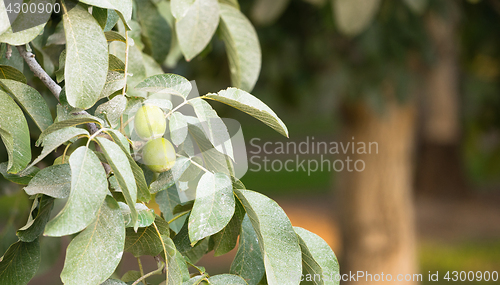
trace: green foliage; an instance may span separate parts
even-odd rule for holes
[[[50,236],[62,236],[76,233],[86,228],[94,219],[99,209],[107,194],[107,185],[106,174],[96,154],[86,146],[81,146],[70,155],[69,162],[71,170],[71,191],[67,202],[65,206],[58,215],[47,224],[44,234]]]
[[[0,282],[3,284],[7,284],[18,285],[27,284],[31,278],[35,275],[40,263],[40,246],[37,238],[34,242],[25,242],[19,241],[11,245],[0,261]]]
[[[18,103],[31,118],[35,123],[42,132],[51,125],[53,121],[49,108],[46,102],[37,90],[22,82],[6,79],[4,80],[0,79],[0,88],[1,88],[14,99],[18,102]]]
[[[229,60],[232,82],[234,86],[249,92],[253,89],[259,75],[261,66],[261,51],[257,35],[255,30],[247,18],[237,9],[229,5],[224,4],[220,4],[221,23],[219,27],[220,31],[220,36],[225,44]]]
[[[250,93],[260,73],[261,53],[256,31],[240,9],[237,1],[195,0],[80,1],[62,0],[62,17],[52,16],[47,23],[13,34],[0,9],[0,55],[7,53],[6,43],[15,45],[11,59],[0,59],[0,135],[9,155],[8,161],[0,163],[0,172],[6,179],[25,186],[24,191],[33,201],[26,225],[17,231],[18,241],[9,248],[0,261],[0,284],[27,284],[35,274],[41,259],[39,235],[54,237],[74,236],[67,248],[61,279],[65,284],[130,284],[144,277],[137,271],[128,271],[120,281],[113,275],[126,250],[136,257],[149,256],[157,261],[158,269],[148,274],[162,276],[163,284],[256,284],[265,278],[269,284],[298,284],[303,261],[313,262],[312,272],[339,270],[336,258],[323,240],[301,229],[294,230],[285,214],[277,204],[265,196],[249,190],[235,177],[233,145],[227,126],[207,101],[219,101],[255,117],[283,135],[288,136],[287,127],[270,108]],[[162,64],[178,59],[181,52],[188,61],[207,52],[215,33],[226,46],[233,83],[236,87],[194,98],[190,97],[193,86],[184,76],[163,73]],[[164,173],[156,174],[147,168],[148,156],[143,150],[153,137],[146,135],[136,136],[143,131],[134,114],[145,104],[160,107],[161,130],[170,129],[163,137],[174,142],[176,157]],[[195,263],[212,249],[218,257],[236,248],[238,252],[228,274],[212,276]],[[38,156],[31,162],[31,147],[43,148]],[[51,91],[59,101],[56,107],[46,96]],[[185,107],[193,109],[193,117],[181,112]],[[161,215],[154,214],[152,199],[159,207]],[[51,211],[60,204],[65,204],[57,215]],[[43,88],[33,76],[40,77],[48,89]],[[41,56],[33,60],[30,47]],[[190,277],[189,267],[200,273]],[[24,59],[30,68],[25,70],[20,59]],[[38,130],[27,128],[31,120]],[[154,150],[152,156],[161,155],[162,150]],[[36,60],[43,57],[41,66]],[[30,138],[37,140],[33,146]],[[50,113],[55,109],[56,118]]]
[[[96,102],[106,81],[106,77],[108,68],[108,53],[107,42],[102,29],[97,22],[87,10],[78,5],[71,9],[67,5],[63,4],[64,13],[63,18],[66,41],[65,80],[65,86],[68,103],[75,108],[87,109],[93,106]]]
[[[43,194],[55,198],[63,199],[68,197],[71,190],[71,183],[72,179],[70,166],[67,164],[60,164],[47,167],[43,169],[34,176],[29,182],[28,186],[24,188],[25,192],[29,195]]]
[[[4,91],[0,90],[0,116],[2,119],[0,122],[0,135],[8,153],[9,159],[7,168],[7,172],[15,174],[25,168],[31,159],[31,150],[28,125],[22,111],[12,98],[7,95]]]
[[[171,0],[172,13],[176,20],[175,25],[176,32],[178,36],[177,38],[179,42],[180,48],[187,61],[191,60],[197,55],[202,52],[213,36],[219,24],[219,5],[217,0],[197,0],[193,1],[187,0]]]
[[[65,264],[61,276],[62,281],[66,284],[81,284],[82,280],[86,280],[87,284],[99,284],[105,281],[114,271],[121,259],[123,253],[125,236],[125,229],[122,215],[119,207],[116,201],[108,195],[101,205],[92,223],[76,237],[72,240],[67,249]]]
[[[229,222],[234,212],[235,203],[232,191],[232,186],[230,177],[223,173],[218,173],[214,174],[210,172],[205,172],[199,181],[196,191],[197,197],[193,206],[189,220],[189,235],[192,245],[204,238],[212,235],[222,230]]]

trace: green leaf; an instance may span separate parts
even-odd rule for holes
[[[87,10],[78,5],[68,11],[67,5],[63,2],[63,18],[66,38],[67,42],[66,47],[65,80],[65,87],[68,103],[75,108],[87,109],[93,106],[98,99],[105,84],[108,68],[108,46],[103,31],[94,18],[89,14]]]
[[[40,246],[37,238],[35,241],[27,243],[27,242],[18,241],[10,246],[0,262],[0,284],[17,285],[25,285],[34,277],[40,264]]]
[[[209,94],[203,97],[205,98],[217,101],[226,104],[250,115],[256,118],[272,128],[284,136],[288,137],[288,131],[286,126],[274,112],[273,110],[260,100],[254,96],[242,90],[235,88],[228,88],[227,90],[223,90],[215,94]]]
[[[17,173],[26,167],[31,159],[30,137],[29,132],[28,125],[23,113],[12,98],[7,95],[4,91],[0,90],[0,135],[7,151],[9,159],[8,163],[7,172],[13,174]]]
[[[130,283],[130,284],[134,282],[138,279],[141,278],[141,274],[139,271],[133,270],[129,270],[131,271],[127,271],[121,278],[121,281],[125,282]],[[143,283],[141,281],[139,284],[143,285]]]
[[[226,4],[231,6],[237,9],[240,9],[240,4],[239,6],[238,0],[219,0],[219,3]]]
[[[188,212],[192,210],[194,204],[194,200],[189,201],[184,203],[182,203],[174,207],[173,212],[174,215],[185,212]]]
[[[24,188],[25,192],[29,195],[44,194],[56,198],[63,199],[68,197],[70,193],[71,189],[71,170],[69,164],[61,164],[47,167],[43,169],[35,175],[28,185],[28,186]]]
[[[27,223],[24,227],[20,228],[16,233],[20,240],[24,242],[32,242],[36,239],[43,233],[45,226],[49,219],[54,203],[54,199],[50,197],[43,195],[38,195],[41,197],[34,200],[34,204]]]
[[[48,135],[60,130],[75,126],[89,123],[93,123],[101,125],[103,125],[103,121],[96,117],[89,115],[81,115],[77,116],[73,116],[66,120],[56,122],[43,131],[37,141],[37,145],[39,145]]]
[[[130,149],[127,143],[125,146],[124,142],[128,140],[120,132],[113,130],[108,132],[113,139],[115,143],[119,146],[126,155],[133,173],[137,188],[137,199],[142,202],[148,202],[151,198],[147,182],[146,183],[144,172],[137,164],[130,154]]]
[[[234,160],[233,148],[230,135],[228,130],[226,126],[222,120],[211,106],[211,105],[201,98],[192,98],[189,102],[193,108],[200,122],[206,136],[215,148],[219,152],[228,156]]]
[[[145,205],[140,203],[136,203],[135,206],[136,209],[138,214],[138,227],[146,227],[151,225],[155,219],[155,217],[154,210],[150,209]],[[129,206],[127,204],[120,202],[118,202],[119,205],[123,215],[125,223],[125,227],[134,227],[134,223],[132,221],[131,211]]]
[[[249,285],[257,285],[265,273],[265,267],[263,258],[257,235],[247,215],[246,214],[241,224],[241,231],[238,249],[230,268],[230,273],[236,274],[242,277],[247,281]]]
[[[193,264],[198,262],[209,250],[209,238],[206,238],[192,246],[189,238],[188,229],[188,219],[185,223],[177,235],[173,239],[173,240],[177,247],[179,251],[183,256]]]
[[[147,97],[147,93],[139,91],[131,87],[136,85],[145,79],[147,75],[145,66],[143,53],[139,50],[137,41],[134,46],[130,46],[129,50],[128,65],[128,74],[133,74],[133,76],[127,76],[127,84],[128,86],[126,95],[130,97]],[[123,43],[113,42],[110,45],[110,52],[123,62],[125,61],[125,46]],[[120,72],[125,72],[122,70],[116,70]]]
[[[103,30],[106,32],[107,31],[111,31],[116,25],[118,21],[118,20],[123,19],[123,16],[121,16],[114,10],[107,9],[107,20],[106,25]],[[127,25],[128,27],[128,24]]]
[[[118,95],[109,101],[98,106],[95,112],[96,117],[101,114],[105,117],[112,128],[116,128],[120,122],[120,118],[124,112],[126,108],[127,102],[127,98],[122,95]]]
[[[111,133],[113,133],[112,138],[126,154],[130,154],[130,143],[129,139],[122,134],[119,130],[106,130],[106,132]]]
[[[187,117],[188,123],[188,130],[191,138],[188,136],[189,141],[193,141],[197,146],[201,152],[205,166],[209,170],[213,172],[220,172],[224,173],[228,175],[232,175],[232,174],[227,164],[226,156],[216,149],[212,144],[207,138],[197,118],[191,117]]]
[[[99,97],[99,99],[105,98],[110,96],[116,92],[123,89],[125,86],[125,78],[123,72],[121,73],[117,71],[112,71],[110,70],[106,78],[106,82],[101,93]]]
[[[120,13],[126,21],[130,20],[132,15],[132,0],[80,0],[80,2],[88,4],[93,6],[115,10]]]
[[[204,276],[199,276],[199,275],[191,278],[187,281],[183,282],[182,285],[204,285],[208,284],[205,280],[206,277]]]
[[[155,200],[166,221],[170,221],[175,216],[173,213],[174,208],[181,203],[179,197],[177,188],[173,185],[167,189],[156,194]],[[177,233],[179,232],[183,225],[186,218],[185,215],[169,224],[170,229]]]
[[[349,36],[354,36],[360,34],[370,23],[374,17],[380,5],[380,0],[364,1],[366,0],[333,0],[332,6],[334,14],[334,18],[336,21],[338,29],[343,33]]]
[[[2,2],[0,5],[0,35],[4,33],[11,25],[10,21],[9,20],[5,5],[4,6],[3,0],[1,0]]]
[[[0,174],[2,174],[4,178],[8,180],[17,184],[24,185],[28,185],[31,180],[40,170],[40,169],[36,167],[32,167],[22,173],[24,175],[15,174],[11,174],[7,173],[8,162],[4,162],[0,164]]]
[[[142,53],[143,61],[143,62],[146,72],[146,76],[152,76],[157,75],[164,74],[164,72],[162,68],[152,57],[147,54]]]
[[[178,112],[175,112],[170,115],[169,120],[169,125],[170,137],[173,143],[177,146],[181,144],[186,139],[188,132],[188,128],[186,119],[182,113]]]
[[[172,173],[172,170],[168,170],[159,174],[157,179],[151,183],[150,188],[150,194],[154,194],[167,189],[175,184],[175,182],[176,182]],[[174,165],[175,168],[178,162],[178,161],[177,159]]]
[[[50,56],[43,47],[44,46],[44,42],[43,41],[44,37],[42,36],[38,36],[30,43],[37,60],[48,74],[51,75],[54,73],[55,69],[54,64],[50,57]],[[39,3],[41,1],[47,2],[52,0],[31,0],[31,2]]]
[[[160,108],[164,111],[168,113],[173,107],[171,100],[162,98],[156,98],[152,97],[155,95],[151,95],[148,99],[143,102],[144,105],[148,104],[156,106]],[[166,96],[163,94],[155,94],[158,95],[162,95]]]
[[[56,79],[57,83],[62,83],[60,82],[64,81],[64,69],[66,57],[66,49],[64,49],[61,53],[59,57],[59,69],[55,71]],[[61,92],[62,94],[62,89]],[[61,94],[60,95],[61,97]]]
[[[121,42],[126,43],[126,39],[120,34],[114,31],[108,31],[104,33],[107,41],[109,42],[113,41],[117,41]]]
[[[173,17],[178,20],[183,18],[188,12],[190,7],[195,4],[196,0],[172,0],[170,4],[171,11],[170,11]]]
[[[163,93],[175,95],[179,96],[183,98],[187,98],[192,88],[191,83],[185,78],[181,76],[174,74],[163,74],[152,76],[147,78],[136,86],[135,88],[142,91],[154,93]]]
[[[213,285],[247,285],[247,282],[242,278],[240,276],[228,274],[223,274],[219,275],[212,276],[207,280]]]
[[[287,216],[277,203],[265,196],[259,193],[247,190],[235,190],[235,193],[242,203],[257,234],[263,257],[266,271],[267,281],[269,285],[294,284],[299,284],[302,271],[302,263],[301,252],[297,236]]]
[[[95,218],[108,192],[106,174],[99,160],[92,150],[82,145],[72,153],[69,159],[69,164],[71,168],[71,174],[72,178],[69,198],[65,206],[58,215],[51,220],[46,226],[44,235],[51,236],[62,236],[76,233],[87,227]]]
[[[215,173],[207,172],[201,177],[196,190],[196,198],[189,220],[189,236],[192,244],[208,236],[210,236],[222,230],[230,221],[234,213],[235,204],[230,177],[222,173]]]
[[[137,222],[138,214],[135,208],[137,197],[137,188],[133,173],[126,153],[115,143],[105,138],[97,137],[96,140],[100,145],[108,163],[111,167],[121,189],[127,203],[130,208],[132,221],[135,230],[137,230],[138,226]]]
[[[46,46],[55,45],[62,45],[66,44],[66,41],[64,31],[64,26],[62,21],[58,23],[53,34],[50,35],[47,39]]]
[[[294,227],[294,229],[298,236],[302,253],[302,259],[304,267],[308,273],[314,276],[318,275],[323,277],[320,281],[314,281],[314,284],[323,285],[323,284],[330,285],[338,285],[340,281],[335,281],[335,276],[340,275],[338,260],[330,247],[322,238],[317,235],[302,228]]]
[[[192,164],[190,159],[183,156],[181,156],[176,159],[176,163],[174,165],[171,169],[160,174],[156,181],[152,182],[150,188],[150,192],[154,194],[167,189],[172,186],[180,180],[185,181],[189,181],[197,177],[201,170],[200,171],[199,167]],[[200,158],[194,156],[192,159],[199,162],[196,163],[203,163],[197,160]]]
[[[220,3],[220,10],[221,21],[220,26],[220,35],[225,44],[228,56],[231,74],[231,79],[234,86],[249,92],[252,90],[258,78],[261,67],[261,51],[260,46],[256,32],[248,19],[237,9],[229,5]]]
[[[277,20],[283,13],[288,6],[290,0],[275,0],[271,2],[266,0],[257,0],[252,7],[251,13],[251,17],[254,22],[259,25],[267,25],[271,24]]]
[[[27,83],[27,82],[26,78],[22,72],[13,67],[6,65],[0,65],[0,79],[9,79],[21,82],[23,83]]]
[[[135,257],[139,257],[143,255],[148,255],[155,256],[159,254],[163,251],[162,241],[158,235],[158,234],[153,224],[150,227],[139,228],[136,233],[132,228],[126,228],[125,251],[132,253]],[[169,230],[168,223],[160,217],[156,215],[154,223],[155,223],[159,231],[162,236],[169,234]]]
[[[66,284],[82,284],[83,279],[85,284],[94,285],[100,284],[112,275],[119,263],[123,254],[125,235],[124,223],[120,209],[116,201],[109,196],[101,203],[96,217],[90,225],[82,232],[75,237],[68,246],[66,256],[64,267],[61,273],[61,280]]]
[[[73,127],[66,127],[55,131],[43,138],[41,145],[44,147],[41,153],[27,168],[28,169],[23,170],[23,174],[27,173],[31,167],[39,162],[58,147],[64,143],[78,136],[86,135],[89,136],[89,132],[84,129]]]
[[[92,10],[92,15],[96,20],[102,29],[104,30],[106,26],[108,18],[108,9],[97,7],[93,7]]]
[[[168,282],[165,284],[175,285],[182,284],[183,281],[187,281],[189,278],[189,273],[186,262],[181,254],[177,249],[174,243],[170,237],[164,237],[164,241],[167,253],[168,263]]]
[[[5,79],[0,79],[0,87],[8,94],[17,101],[20,105],[33,120],[40,130],[43,131],[50,126],[53,122],[52,116],[49,108],[46,102],[37,90],[26,84],[17,81]]]
[[[240,202],[237,199],[236,202],[235,211],[233,216],[228,224],[224,229],[212,236],[214,243],[214,256],[218,256],[223,255],[229,252],[234,249],[237,243],[242,221],[245,215],[244,209]]]
[[[167,21],[162,17],[154,3],[149,0],[136,0],[137,5],[138,19],[142,29],[142,34],[144,37],[144,43],[149,54],[159,63],[163,63],[163,62],[168,54],[170,48],[171,36],[171,29]]]
[[[109,70],[110,72],[114,71],[122,73],[124,73],[125,65],[122,60],[119,59],[119,58],[112,54],[109,54]],[[105,88],[106,87],[104,87],[103,92]],[[109,72],[108,75],[109,77]]]
[[[6,43],[14,46],[18,46],[26,44],[34,40],[43,30],[46,23],[37,26],[32,28],[13,33],[12,29],[9,22],[9,28],[2,34],[0,34],[0,42]],[[18,17],[20,21],[22,21],[21,17]],[[26,14],[27,15],[30,13]]]
[[[103,283],[100,285],[126,285],[128,284],[124,282],[119,280],[113,279],[108,279]]]
[[[205,49],[213,36],[219,24],[219,6],[217,0],[195,0],[194,2],[191,0],[171,0],[172,13],[176,19],[176,23],[175,25],[177,38],[179,42],[182,51],[187,61],[189,61]]]

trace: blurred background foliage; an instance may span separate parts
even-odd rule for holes
[[[492,0],[469,1],[433,0],[381,0],[373,7],[366,5],[373,15],[362,28],[340,24],[339,10],[334,1],[320,0],[239,0],[241,9],[256,27],[262,50],[262,68],[260,77],[252,93],[268,104],[289,127],[291,141],[302,142],[309,136],[318,141],[345,141],[352,108],[361,102],[382,118],[390,113],[388,101],[395,100],[401,105],[412,104],[417,112],[412,132],[416,134],[410,163],[414,179],[410,180],[413,201],[416,206],[418,268],[419,272],[455,270],[498,270],[500,266],[500,82],[500,1]],[[340,256],[341,265],[345,252],[342,248],[338,190],[338,180],[344,173],[320,172],[250,172],[242,179],[247,188],[263,192],[281,204],[295,225],[305,227],[326,239]],[[179,74],[195,81],[201,95],[231,86],[228,64],[223,42],[215,36],[208,49],[189,63],[182,58],[177,62],[169,58],[163,67],[165,71]],[[452,57],[455,110],[455,138],[443,143],[430,139],[426,132],[430,103],[432,110],[435,93],[428,78],[448,55]],[[1,179],[0,184],[0,254],[16,239],[15,230],[24,224],[31,204],[22,189]],[[247,116],[221,104],[213,103],[221,116],[239,119],[247,143],[253,138],[274,142],[286,140]],[[47,37],[40,36],[33,46],[38,58],[49,72],[57,69],[60,50],[52,46],[42,48]],[[49,265],[60,259],[57,239],[44,238],[41,247],[52,254],[42,254]],[[209,271],[215,273],[232,259],[209,259],[204,261]],[[433,32],[433,17],[441,19],[450,30],[440,43],[439,31]],[[55,16],[46,28],[45,35],[51,34],[60,20]],[[0,161],[7,161],[6,149],[0,145]],[[33,86],[43,86],[36,78],[27,78]],[[45,97],[53,107],[57,103],[49,93]],[[4,60],[5,46],[1,46],[0,63]],[[33,126],[30,130],[33,138],[39,135]],[[41,163],[51,165],[55,155]],[[40,275],[49,267],[43,266]],[[359,15],[358,22],[362,22],[363,15]]]

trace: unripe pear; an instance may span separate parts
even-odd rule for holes
[[[172,168],[175,163],[176,159],[176,154],[175,150],[173,146],[167,139],[161,138],[157,138],[147,142],[142,151],[142,158],[145,165],[150,169],[155,172],[161,173],[166,171]]]
[[[134,120],[134,127],[136,132],[142,140],[149,140],[157,138],[162,137],[165,132],[166,128],[166,121],[165,116],[162,110],[158,107],[154,105],[146,104],[136,112]]]

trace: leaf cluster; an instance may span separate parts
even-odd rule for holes
[[[0,171],[6,179],[22,185],[33,202],[27,223],[17,231],[18,241],[11,245],[0,261],[0,284],[26,284],[35,275],[41,259],[40,236],[58,237],[74,236],[67,248],[61,279],[65,284],[138,284],[151,275],[162,274],[165,284],[299,284],[303,269],[318,275],[338,273],[338,265],[334,253],[321,238],[303,229],[293,227],[285,213],[275,202],[261,194],[246,189],[234,173],[234,149],[227,126],[207,101],[217,101],[238,109],[256,118],[283,135],[288,136],[287,127],[270,108],[250,93],[260,72],[260,49],[255,30],[239,9],[238,1],[194,0],[153,1],[149,0],[83,0],[78,2],[63,0],[61,17],[53,17],[46,23],[15,33],[0,20],[0,39],[3,54],[16,45],[9,59],[0,61],[0,135],[9,155],[8,161],[0,165]],[[160,65],[181,54],[189,61],[202,52],[216,33],[225,43],[231,68],[231,77],[235,87],[198,97],[189,97],[193,85],[181,75],[164,73]],[[151,172],[141,161],[141,149],[145,143],[136,134],[133,124],[134,113],[144,104],[156,105],[163,110],[169,129],[165,136],[177,146],[177,159],[173,168],[160,174]],[[150,256],[157,261],[158,269],[149,273],[127,272],[119,281],[114,274],[125,251],[137,257]],[[238,251],[228,274],[212,276],[195,263],[210,251],[222,256],[237,247]],[[59,101],[54,119],[42,91],[26,84],[33,75],[16,62],[23,59]],[[38,129],[36,146],[32,146],[26,114]],[[62,152],[50,166],[40,169],[35,166],[50,155]],[[59,50],[57,71],[51,61],[50,51]],[[192,108],[195,116],[188,116],[179,111],[184,105]],[[41,153],[32,160],[32,147],[42,147]],[[55,202],[65,204],[58,213],[52,213]],[[317,284],[338,284],[333,280],[322,280]],[[198,274],[188,274],[191,266]],[[154,203],[160,206],[155,214]],[[34,59],[33,51],[41,56]]]

